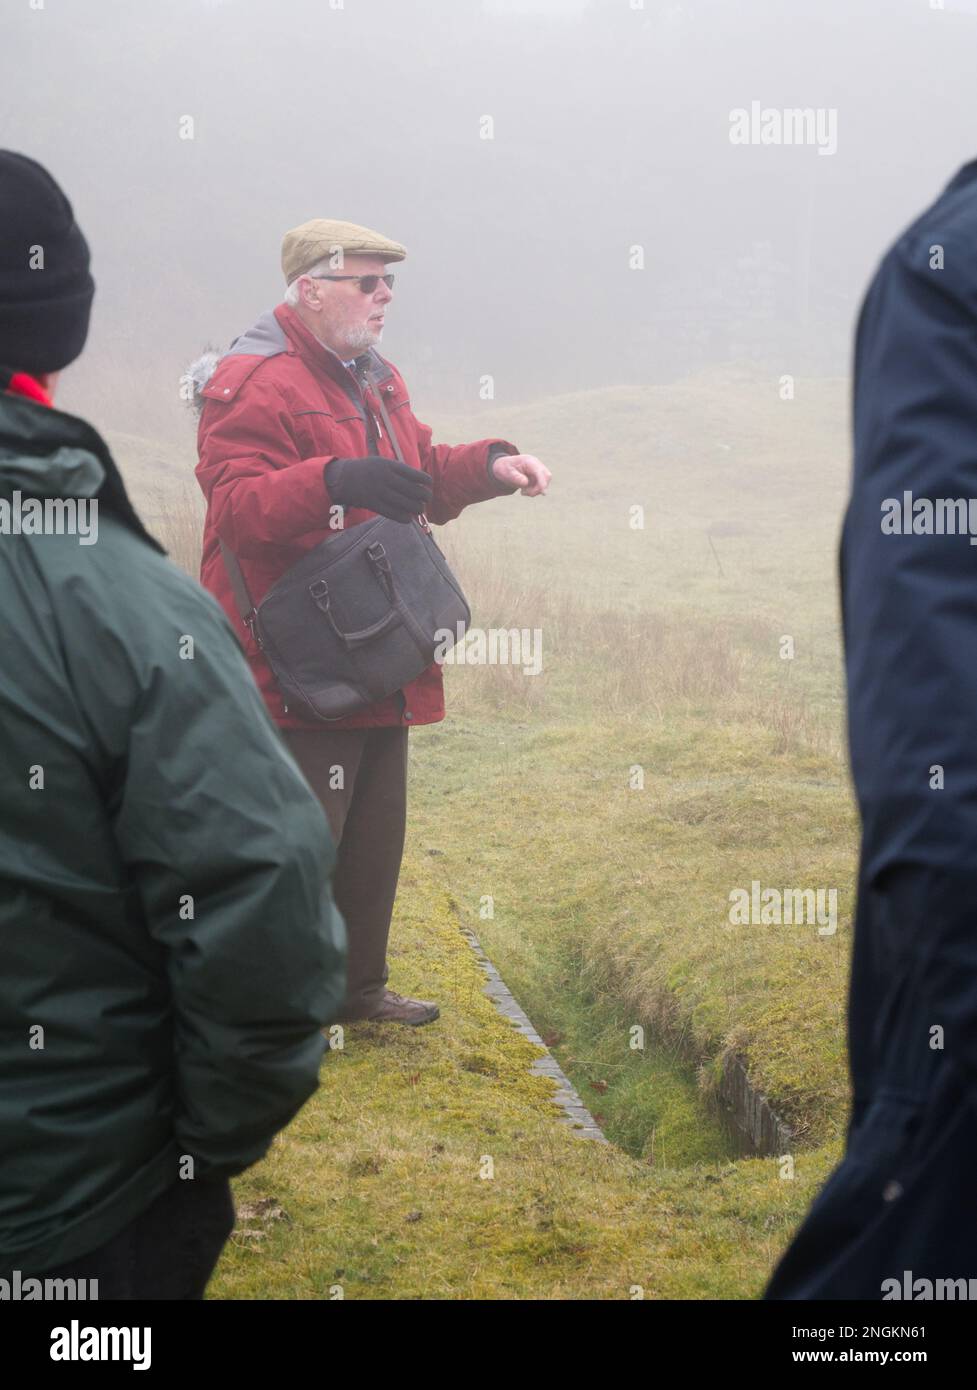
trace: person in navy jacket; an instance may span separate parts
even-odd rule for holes
[[[850,751],[862,829],[848,1035],[853,1102],[844,1158],[816,1200],[765,1291],[767,1299],[863,1299],[967,1297],[977,1286],[977,553],[977,159],[961,169],[935,203],[901,235],[883,259],[861,307],[855,347],[854,474],[841,545],[842,608],[847,671]]]

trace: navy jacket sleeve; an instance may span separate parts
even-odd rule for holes
[[[871,1087],[871,1063],[882,1039],[897,1030],[906,1083],[913,1086],[941,1029],[946,1058],[963,1070],[973,1094],[977,1094],[977,544],[977,297],[977,182],[971,177],[952,183],[945,195],[899,239],[883,262],[861,308],[856,344],[854,417],[855,461],[852,495],[843,532],[842,577],[852,767],[863,827],[859,912],[873,915],[875,963],[856,953],[850,1032],[856,1111]],[[900,1008],[895,993],[874,1000],[865,985],[885,971],[919,1006]]]

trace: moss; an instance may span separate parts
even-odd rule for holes
[[[427,862],[410,858],[396,926],[398,941],[394,986],[424,993],[438,967],[442,1019],[418,1031],[356,1024],[347,1029],[344,1049],[325,1056],[320,1089],[261,1163],[235,1182],[237,1200],[281,1210],[284,1218],[267,1223],[260,1240],[236,1235],[221,1261],[209,1296],[229,1298],[630,1298],[636,1284],[651,1298],[746,1297],[755,1296],[824,1171],[824,1156],[805,1159],[794,1182],[779,1182],[771,1162],[711,1163],[657,1170],[606,1146],[575,1137],[551,1101],[553,1083],[528,1071],[539,1050],[505,1020],[483,992],[483,975]],[[764,1238],[743,1242],[744,1220]],[[456,1064],[464,1058],[480,1061],[477,1071]]]
[[[654,795],[609,789],[580,770],[621,760],[629,730],[620,724],[567,724],[560,732],[561,759],[548,756],[554,729],[512,731],[503,752],[487,738],[474,748],[441,729],[437,756],[426,757],[423,729],[415,745],[412,788],[415,833],[422,843],[435,838],[443,851],[431,869],[450,889],[463,921],[473,928],[537,1027],[574,1039],[555,1048],[585,1100],[608,1121],[612,1135],[635,1153],[661,1121],[657,1097],[623,1087],[621,1105],[586,1094],[593,1067],[579,1060],[587,1053],[616,1076],[634,1060],[627,1047],[630,1027],[639,1024],[656,1043],[668,1043],[696,1071],[735,1043],[757,1088],[804,1142],[819,1145],[844,1133],[848,1103],[844,1027],[854,870],[854,816],[840,765],[823,759],[812,781],[810,753],[800,772],[792,759],[771,755],[763,732],[748,722],[720,737],[713,726],[689,723],[682,744],[665,732],[675,775],[656,786]],[[838,887],[839,927],[835,936],[821,937],[814,926],[737,926],[728,922],[730,888],[749,885],[756,878],[769,885],[816,884]],[[545,853],[525,858],[502,836],[483,833],[482,801],[505,808],[504,823],[532,826]],[[723,835],[712,813],[677,827],[667,819],[672,803],[688,801],[684,777],[694,769],[701,801],[722,809]],[[463,761],[480,797],[448,808],[441,795],[441,770]],[[661,766],[656,732],[644,731],[635,761]],[[729,777],[731,752],[753,767],[750,780]],[[475,915],[484,894],[494,897],[494,917],[484,922]],[[600,840],[581,847],[581,826],[600,826]]]

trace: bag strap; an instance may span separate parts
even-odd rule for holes
[[[237,558],[221,538],[219,544],[221,553],[230,581],[236,605],[242,620],[254,639],[258,641],[255,629],[256,611],[244,575]]]
[[[364,377],[373,387],[379,403],[379,407],[383,423],[386,429],[397,460],[401,463],[405,462],[396,434],[392,427],[389,415],[383,398],[382,387],[376,376],[369,369],[364,368]]]
[[[373,387],[378,400],[381,416],[397,460],[403,464],[405,460],[384,401],[381,383],[373,373],[365,368],[364,377]],[[422,530],[429,532],[430,528],[426,517],[423,513],[419,513],[417,518]]]

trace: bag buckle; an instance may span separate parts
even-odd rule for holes
[[[368,546],[365,553],[377,572],[381,583],[389,599],[393,600],[393,584],[391,566],[382,542],[377,541]]]
[[[325,580],[320,578],[316,580],[307,588],[316,605],[323,613],[328,613],[330,606],[330,600],[328,586]]]

